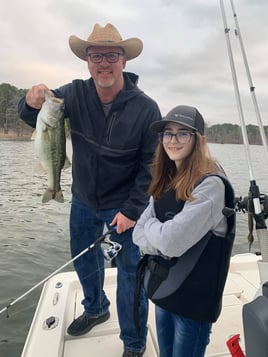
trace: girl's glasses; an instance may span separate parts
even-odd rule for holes
[[[191,138],[191,137],[195,135],[195,133],[187,131],[180,131],[174,134],[174,133],[168,131],[164,131],[159,133],[159,140],[160,142],[165,144],[170,142],[172,139],[172,137],[175,137],[177,142],[181,144],[185,144],[190,142]]]

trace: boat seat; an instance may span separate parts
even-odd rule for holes
[[[243,306],[242,314],[243,318],[243,323],[245,343],[246,357],[268,357],[268,282],[263,284],[262,291],[263,295],[258,297],[251,302]]]

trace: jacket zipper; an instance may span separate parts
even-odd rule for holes
[[[105,132],[107,133],[106,138],[106,142],[109,143],[110,141],[113,124],[116,118],[117,114],[116,112],[113,112],[110,118],[108,116],[107,120],[108,118],[107,123],[108,121],[107,130]],[[97,206],[99,206],[99,198],[98,185],[96,188],[96,198]],[[97,167],[97,177],[99,177],[99,164]],[[102,145],[100,142],[99,147],[99,152],[101,149]],[[105,137],[103,137],[103,138],[105,142]],[[97,181],[98,183],[98,180]]]
[[[111,142],[110,141],[112,129],[114,122],[117,116],[117,112],[113,112],[111,117],[112,118],[108,119],[107,136],[107,143]]]

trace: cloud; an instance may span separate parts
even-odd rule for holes
[[[33,0],[12,0],[0,4],[0,27],[2,35],[1,44],[1,59],[0,74],[1,82],[9,83],[19,88],[28,88],[37,83],[44,83],[53,89],[76,78],[85,78],[89,76],[86,63],[74,56],[68,45],[68,38],[72,34],[84,39],[88,37],[95,23],[105,24],[110,21],[118,28],[123,38],[140,37],[144,44],[144,50],[139,58],[128,62],[126,70],[140,74],[139,86],[158,102],[163,115],[174,106],[180,104],[190,104],[198,107],[205,117],[209,125],[226,122],[239,123],[223,24],[221,13],[220,2],[208,0],[190,0],[186,1],[170,0],[101,0],[78,0],[74,3],[69,0],[44,0],[40,2]],[[268,29],[267,22],[268,4],[267,0],[235,0],[235,7],[251,73],[264,125],[268,125],[268,111],[267,86],[268,68],[266,62],[268,54]],[[224,4],[227,19],[230,30],[229,34],[233,52],[246,122],[257,124],[251,100],[248,81],[238,39],[234,33],[235,25],[230,3],[226,0]]]

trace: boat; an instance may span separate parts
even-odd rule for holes
[[[81,304],[82,296],[82,290],[76,273],[72,271],[56,274],[45,283],[31,325],[23,350],[21,357],[69,357],[73,356],[108,357],[122,356],[123,350],[122,343],[119,338],[119,326],[117,316],[115,299],[117,268],[113,267],[105,269],[105,290],[111,302],[111,318],[104,323],[96,326],[88,333],[79,337],[73,337],[67,334],[67,326],[84,311]],[[206,353],[206,357],[227,356],[231,355],[226,343],[232,336],[240,335],[240,348],[245,351],[244,331],[242,314],[243,306],[252,301],[260,294],[261,283],[259,272],[259,266],[262,256],[251,253],[237,254],[232,257],[223,297],[223,308],[219,318],[212,328],[211,340]],[[159,355],[154,317],[154,306],[150,301],[148,324],[148,336],[146,350],[144,357],[155,357]],[[253,357],[263,357],[257,355]]]
[[[234,85],[246,154],[249,168],[250,180],[249,196],[240,210],[248,210],[248,214],[254,216],[261,254],[248,253],[244,254],[237,254],[231,257],[229,270],[223,296],[222,310],[218,320],[213,324],[210,338],[210,342],[206,351],[206,357],[222,357],[226,356],[245,357],[268,357],[268,233],[265,220],[268,216],[268,210],[267,197],[261,194],[253,176],[249,154],[247,136],[240,99],[236,76],[229,38],[229,32],[224,11],[223,0],[220,1],[224,25],[224,32],[226,36]],[[119,337],[119,327],[116,309],[116,291],[117,269],[110,267],[105,269],[105,283],[104,288],[111,303],[111,318],[104,323],[96,326],[88,333],[79,337],[73,337],[67,334],[68,325],[83,312],[81,302],[83,294],[79,279],[74,271],[70,272],[58,273],[60,269],[66,266],[69,262],[35,286],[0,312],[0,313],[19,300],[42,283],[44,283],[43,288],[22,353],[21,357],[71,357],[75,356],[84,357],[117,357],[122,355],[123,347]],[[154,305],[149,301],[148,336],[146,350],[143,357],[152,357],[159,356],[154,315]],[[250,89],[255,106],[256,101],[253,84],[250,77],[244,51],[243,44],[241,44],[244,59],[249,79]],[[236,31],[241,42],[242,38],[237,21],[237,17],[231,0],[234,17],[236,21]],[[267,150],[266,135],[262,135],[263,145]],[[259,111],[256,107],[257,116],[260,120]],[[259,127],[264,128],[259,119]],[[241,206],[243,201],[238,202]]]
[[[21,357],[31,357],[35,356],[42,357],[66,357],[77,356],[81,357],[86,356],[97,357],[104,356],[114,357],[123,355],[123,346],[119,336],[119,326],[117,316],[115,300],[117,268],[106,268],[105,275],[105,290],[107,295],[111,302],[110,312],[111,316],[105,323],[96,326],[87,334],[80,337],[73,337],[68,335],[66,330],[70,323],[77,317],[83,313],[83,308],[81,304],[82,296],[82,290],[77,276],[75,272],[66,272],[58,274],[47,281],[43,288],[37,308],[24,347]],[[145,356],[156,357],[158,353],[153,313],[151,309],[148,325],[148,337]]]

